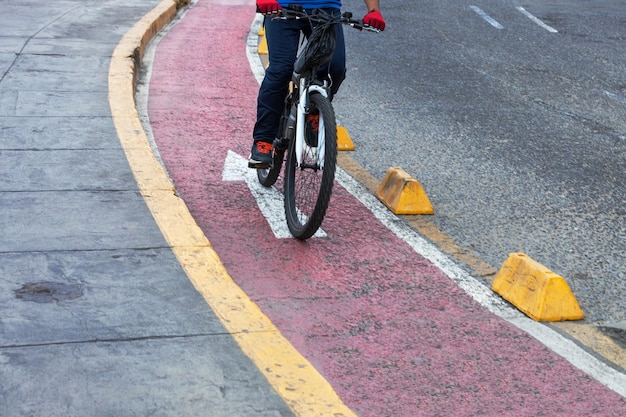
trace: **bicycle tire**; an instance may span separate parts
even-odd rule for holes
[[[327,210],[331,195],[335,176],[337,152],[336,125],[334,111],[329,100],[319,93],[314,92],[309,95],[310,114],[319,113],[319,124],[323,123],[325,135],[324,144],[324,155],[323,169],[312,167],[317,164],[316,147],[305,146],[303,166],[297,167],[295,140],[290,143],[285,167],[284,188],[284,206],[288,227],[293,236],[301,240],[307,239],[314,235],[321,225]],[[320,128],[315,134],[315,129],[305,125],[305,135],[320,134]],[[306,136],[307,143],[317,138]]]
[[[278,150],[274,149],[273,156],[273,162],[271,167],[264,169],[257,169],[257,177],[261,185],[265,187],[271,187],[277,180],[280,174],[283,162],[285,150]]]

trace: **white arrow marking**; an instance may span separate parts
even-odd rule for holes
[[[274,234],[277,239],[293,238],[287,226],[284,210],[283,194],[273,187],[264,187],[259,182],[255,170],[248,168],[246,159],[233,151],[229,150],[226,158],[222,175],[222,181],[245,181]],[[320,228],[313,237],[326,237],[326,233]]]

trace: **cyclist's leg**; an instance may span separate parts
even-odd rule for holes
[[[300,30],[298,21],[274,20],[265,18],[265,35],[268,43],[269,59],[269,64],[259,91],[257,102],[257,118],[254,128],[253,135],[254,141],[261,141],[271,143],[276,137],[282,113],[285,98],[288,92],[288,85],[292,75],[295,58],[297,53]]]
[[[275,20],[265,17],[265,35],[267,39],[270,63],[260,88],[257,100],[257,119],[253,131],[253,143],[248,163],[250,168],[265,169],[271,167],[273,162],[272,149],[272,143],[277,136],[285,97],[288,92],[288,84],[291,77],[298,46],[299,32],[298,22],[283,20]]]

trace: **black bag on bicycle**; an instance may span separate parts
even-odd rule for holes
[[[334,25],[330,24],[328,25],[320,25],[314,28],[304,49],[298,57],[294,65],[295,72],[301,74],[325,63],[331,59],[336,47],[336,34]]]

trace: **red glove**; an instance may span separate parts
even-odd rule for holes
[[[363,21],[364,25],[372,27],[381,31],[385,29],[386,24],[384,19],[382,15],[379,11],[374,9],[364,16]]]
[[[265,15],[270,14],[278,14],[282,8],[279,3],[275,0],[256,0],[257,12],[261,13]]]

